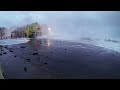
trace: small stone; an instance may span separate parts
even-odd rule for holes
[[[19,47],[22,48],[26,48],[23,46]]]
[[[33,55],[38,55],[38,53],[33,53]]]
[[[25,66],[24,69],[25,73],[27,70],[27,68]]]
[[[65,50],[66,50],[66,49],[65,48]]]
[[[30,59],[27,59],[28,62],[30,62]]]
[[[5,51],[3,54],[7,54]]]
[[[46,64],[48,63],[43,63]]]
[[[14,57],[16,57],[15,55]]]
[[[13,52],[11,49],[10,52]]]
[[[0,52],[0,57],[2,55]]]

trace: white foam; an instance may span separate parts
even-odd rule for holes
[[[0,45],[12,45],[17,44],[26,43],[31,40],[28,38],[19,38],[17,39],[8,39],[0,40]]]

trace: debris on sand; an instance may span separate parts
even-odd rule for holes
[[[33,55],[38,55],[38,53],[33,53]]]

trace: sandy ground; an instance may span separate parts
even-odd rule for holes
[[[2,65],[4,73],[4,77],[7,79],[120,79],[120,55],[118,52],[112,51],[108,49],[91,45],[79,43],[75,43],[64,41],[42,39],[40,40],[35,40],[33,39],[27,43],[15,45],[11,45],[2,47],[1,45],[0,50],[0,62]]]

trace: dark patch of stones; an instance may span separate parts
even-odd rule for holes
[[[25,48],[25,46],[21,46],[20,48]]]

